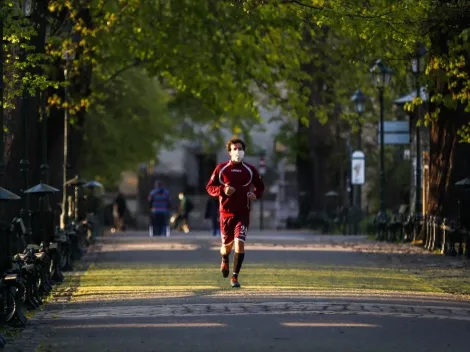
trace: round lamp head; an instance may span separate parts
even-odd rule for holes
[[[416,49],[412,56],[411,57],[410,62],[411,60],[411,69],[414,74],[418,74],[422,72],[423,72],[425,66],[424,59],[424,58],[426,54],[426,49],[422,43],[417,43]]]
[[[355,110],[358,114],[362,114],[365,110],[365,106],[366,98],[365,94],[360,90],[358,89],[351,98],[351,100],[355,105]]]
[[[26,17],[31,17],[34,11],[34,0],[22,0],[21,7],[22,5],[22,12],[25,18]]]
[[[391,78],[393,71],[392,69],[388,67],[379,59],[375,63],[370,70],[372,81],[372,82],[376,88],[382,89],[386,87],[390,84]]]

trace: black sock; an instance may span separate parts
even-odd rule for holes
[[[229,255],[228,254],[226,255],[222,255],[222,258],[224,262],[229,262]]]
[[[236,278],[237,277],[241,269],[245,254],[243,253],[235,253],[234,255],[234,259],[233,270],[234,268],[233,274]]]

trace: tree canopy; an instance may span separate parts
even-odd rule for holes
[[[60,85],[61,77],[52,74],[65,49],[74,49],[78,55],[74,63],[74,77],[79,80],[85,69],[92,69],[91,94],[75,95],[75,113],[87,109],[90,116],[114,110],[112,99],[120,99],[119,94],[110,94],[114,87],[131,81],[126,71],[148,75],[150,83],[156,77],[164,90],[174,90],[179,114],[190,116],[193,125],[204,125],[216,136],[220,129],[227,128],[236,133],[247,133],[253,125],[259,123],[258,104],[281,107],[284,118],[300,119],[306,125],[312,122],[311,116],[325,124],[339,110],[344,118],[352,120],[358,118],[346,108],[353,90],[360,88],[370,96],[375,107],[375,92],[369,83],[368,70],[376,58],[381,58],[394,69],[393,87],[386,92],[390,97],[410,91],[409,57],[419,41],[428,46],[426,74],[430,91],[437,77],[450,88],[446,92],[436,91],[432,98],[434,102],[453,106],[457,103],[469,105],[469,83],[467,68],[469,29],[453,32],[448,42],[449,52],[438,51],[431,43],[429,33],[447,25],[443,18],[458,21],[469,17],[463,1],[405,0],[396,1],[384,0],[353,1],[343,0],[179,0],[48,0],[43,14],[48,22],[47,52],[43,55],[24,44],[24,40],[33,37],[38,30],[38,23],[15,17],[13,0],[5,1],[2,11],[6,25],[7,65],[16,65],[16,71],[44,64],[44,71],[8,76],[11,97],[20,92],[12,87],[29,87],[33,90]],[[9,47],[16,47],[19,43],[29,51],[26,62],[22,62]],[[470,141],[466,128],[461,129],[462,141]],[[61,98],[49,100],[50,104],[63,105]],[[417,100],[407,108],[412,108],[421,101]],[[103,93],[107,98],[100,102]]]

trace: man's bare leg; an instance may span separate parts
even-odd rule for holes
[[[222,257],[221,270],[224,278],[228,277],[229,273],[229,256],[232,250],[234,242],[232,241],[231,243],[227,244],[222,244],[220,251]]]

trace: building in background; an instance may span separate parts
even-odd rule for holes
[[[210,224],[204,220],[205,205],[208,197],[205,188],[212,172],[218,163],[228,160],[228,154],[223,144],[218,151],[207,152],[199,141],[182,140],[168,149],[161,149],[157,155],[158,165],[142,165],[139,171],[137,191],[136,212],[142,227],[148,220],[146,197],[155,180],[160,180],[170,192],[174,206],[177,207],[177,194],[182,191],[190,197],[194,204],[194,209],[191,215],[191,229],[210,229]],[[260,106],[259,110],[263,121],[260,126],[253,130],[250,134],[254,145],[249,145],[246,152],[245,161],[258,167],[260,158],[260,152],[264,151],[267,171],[265,176],[266,190],[263,203],[264,228],[281,227],[282,223],[267,220],[297,215],[297,192],[295,172],[295,166],[289,164],[285,159],[279,163],[275,163],[275,140],[283,121],[271,119],[279,114],[279,110],[268,110]],[[259,202],[256,202],[251,214],[251,227],[255,229],[260,227],[260,215]],[[224,136],[224,140],[230,139],[233,135],[227,131]]]

